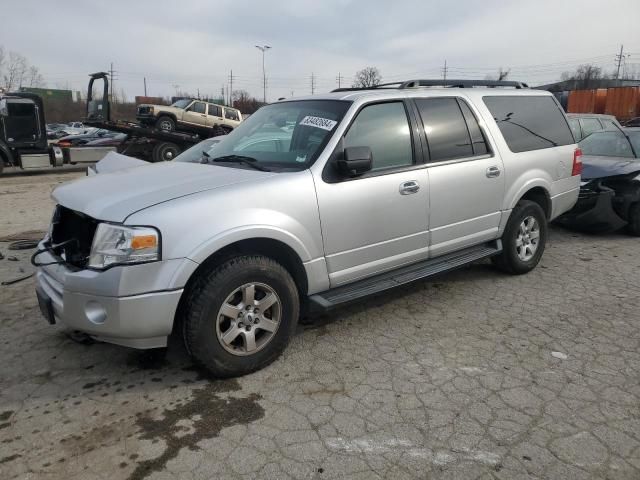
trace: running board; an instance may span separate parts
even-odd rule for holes
[[[472,247],[403,267],[316,294],[309,296],[312,310],[328,310],[341,304],[346,303],[418,280],[428,278],[447,271],[452,270],[470,263],[499,254],[502,250],[502,245],[500,239],[491,242]]]

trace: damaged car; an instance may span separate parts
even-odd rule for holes
[[[640,236],[640,128],[626,128],[615,131],[594,132],[582,140],[579,144],[583,154],[582,158],[583,166],[581,186],[578,201],[573,209],[558,219],[558,223],[574,229],[594,233],[615,231],[626,227],[627,232],[635,236]]]

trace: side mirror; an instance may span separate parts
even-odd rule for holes
[[[373,159],[372,153],[370,148],[365,146],[360,147],[348,147],[344,149],[343,158],[337,161],[338,170],[344,174],[353,177],[361,175],[372,169]]]

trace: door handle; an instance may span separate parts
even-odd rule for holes
[[[399,187],[399,191],[401,195],[407,195],[416,193],[419,191],[420,187],[419,183],[417,181],[411,180],[413,181],[409,181],[401,183]]]
[[[501,172],[499,168],[496,166],[492,166],[486,169],[486,177],[490,178],[494,178],[500,176]]]

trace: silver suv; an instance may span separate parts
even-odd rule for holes
[[[503,271],[522,275],[535,267],[544,252],[548,221],[571,208],[578,198],[581,162],[568,122],[552,94],[511,83],[452,81],[446,85],[466,88],[431,88],[443,82],[416,81],[364,90],[346,90],[266,105],[225,138],[205,140],[170,162],[140,166],[78,180],[59,187],[52,193],[57,205],[49,234],[34,257],[37,270],[37,293],[42,312],[51,323],[60,322],[102,341],[138,348],[164,347],[172,330],[181,334],[192,357],[218,376],[241,375],[260,368],[277,358],[287,345],[300,315],[315,309],[323,310],[488,257]],[[476,88],[487,83],[496,88]]]

